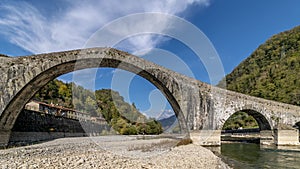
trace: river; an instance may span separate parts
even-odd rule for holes
[[[285,147],[267,146],[263,146],[258,144],[248,143],[222,143],[221,148],[221,156],[223,160],[235,169],[245,169],[270,168],[277,169],[281,168],[296,169],[300,169],[300,146],[292,147]]]

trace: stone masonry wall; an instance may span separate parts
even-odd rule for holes
[[[58,138],[69,137],[74,137],[94,135],[99,135],[104,131],[110,131],[110,126],[103,124],[98,124],[90,122],[79,122],[78,120],[70,119],[64,117],[56,116],[48,114],[44,114],[37,112],[27,110],[23,110],[18,117],[12,131],[9,142],[10,145],[21,144],[25,144],[40,141],[50,140]]]

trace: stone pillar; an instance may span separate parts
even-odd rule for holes
[[[279,146],[288,146],[299,145],[299,131],[296,129],[276,129],[274,130],[275,138],[275,144]]]
[[[0,147],[4,147],[8,145],[11,133],[11,131],[9,130],[0,130]]]
[[[197,131],[192,131],[190,132],[190,136],[193,141],[194,144],[204,146],[220,146],[221,144],[221,130],[201,130]]]
[[[265,145],[270,145],[274,144],[274,135],[272,130],[261,130],[260,133],[260,144]]]

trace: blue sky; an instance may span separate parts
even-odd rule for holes
[[[224,75],[229,73],[242,61],[246,58],[260,45],[273,35],[300,25],[300,1],[296,0],[219,0],[159,1],[137,1],[133,0],[119,1],[96,1],[62,0],[44,1],[36,0],[20,1],[0,0],[0,53],[12,56],[18,56],[80,48],[85,47],[91,36],[105,25],[121,17],[136,13],[151,12],[160,12],[178,16],[193,24],[206,35],[216,50],[223,66]],[[141,35],[136,37],[130,37],[115,45],[114,47],[133,53],[164,66],[202,81],[213,83],[205,66],[193,51],[185,44],[175,39],[158,35]],[[160,92],[151,84],[144,79],[118,70],[101,68],[92,70],[97,72],[94,80],[95,84],[94,89],[109,88],[118,89],[128,102],[134,102],[140,110],[154,117],[158,111],[169,111],[170,106]],[[121,89],[122,80],[110,80],[117,77],[127,77],[130,83]],[[59,79],[70,82],[73,78],[72,73],[59,77]],[[83,72],[77,72],[83,80],[79,84],[87,81]],[[163,22],[161,30],[173,23]],[[157,52],[161,53],[162,57],[156,57]]]

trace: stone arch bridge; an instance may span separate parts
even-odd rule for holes
[[[86,49],[19,57],[13,57],[0,56],[0,144],[5,146],[10,136],[10,132],[19,114],[25,105],[34,95],[39,89],[55,78],[63,74],[77,70],[88,68],[101,67],[110,67],[123,69],[139,75],[154,84],[165,96],[169,102],[178,118],[181,126],[183,130],[190,131],[193,139],[201,144],[220,144],[220,130],[227,119],[233,114],[239,111],[243,110],[254,116],[259,124],[261,130],[271,130],[276,129],[278,123],[289,126],[293,126],[300,121],[300,107],[254,97],[218,88],[189,77],[185,76],[143,59],[115,49],[109,48],[93,48]]]

